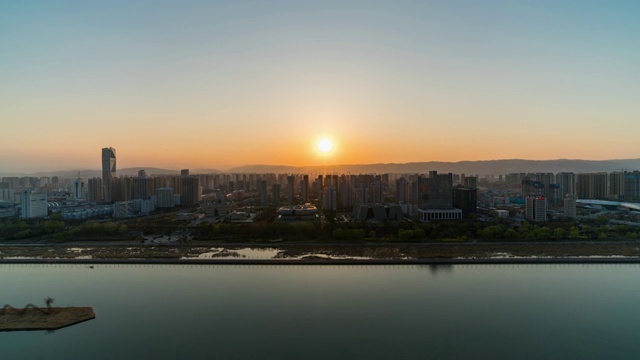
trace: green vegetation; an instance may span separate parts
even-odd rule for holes
[[[53,218],[45,220],[43,219],[29,219],[23,220],[11,219],[0,222],[0,238],[8,240],[14,240],[53,234],[63,231],[65,228],[65,223],[62,221],[52,217]]]
[[[277,222],[275,208],[261,208],[253,223],[237,223],[225,222],[213,224],[205,221],[193,226],[192,220],[178,220],[175,213],[163,213],[120,221],[92,220],[87,221],[65,220],[57,213],[46,219],[6,219],[0,222],[0,240],[8,241],[35,238],[57,241],[82,240],[140,240],[140,235],[167,236],[179,234],[197,241],[251,242],[262,242],[275,240],[294,241],[399,243],[403,242],[463,242],[470,241],[493,242],[528,241],[615,241],[640,239],[640,230],[631,225],[610,225],[606,217],[601,216],[587,222],[568,222],[520,223],[499,219],[489,222],[473,217],[460,221],[436,221],[429,223],[421,223],[411,220],[376,222],[342,222],[340,213],[328,213],[323,221]]]
[[[348,229],[338,228],[332,231],[332,238],[339,240],[360,240],[364,239],[365,235],[364,229]],[[375,231],[374,236],[375,238]]]

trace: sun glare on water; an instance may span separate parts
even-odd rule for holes
[[[318,142],[317,146],[319,151],[323,153],[327,153],[331,151],[333,147],[333,144],[331,140],[327,139],[322,139]]]

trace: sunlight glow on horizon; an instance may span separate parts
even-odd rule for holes
[[[332,150],[333,146],[333,144],[331,140],[327,138],[324,138],[320,140],[317,145],[319,151],[323,153],[328,153]]]

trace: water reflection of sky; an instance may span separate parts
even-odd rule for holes
[[[94,306],[97,319],[52,333],[0,333],[3,358],[210,358],[214,352],[217,358],[341,358],[406,359],[419,357],[440,358],[633,358],[639,351],[640,313],[635,310],[640,298],[637,276],[640,265],[548,265],[339,265],[289,265],[285,266],[267,265],[97,265],[92,269],[84,265],[0,265],[1,302],[19,306],[51,296],[59,306]]]

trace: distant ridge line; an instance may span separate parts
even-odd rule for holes
[[[550,172],[554,173],[563,172],[596,172],[603,171],[607,172],[624,170],[640,170],[640,159],[608,160],[591,160],[569,159],[544,160],[502,159],[500,160],[484,160],[449,162],[440,161],[397,163],[358,164],[348,164],[321,166],[301,166],[297,167],[276,165],[248,165],[231,168],[225,171],[231,173],[303,173],[307,172],[352,173],[423,173],[431,171],[486,175],[493,174],[501,174],[525,172]]]
[[[354,174],[363,173],[397,173],[401,174],[424,173],[431,171],[459,173],[470,175],[480,175],[516,173],[525,172],[549,172],[553,173],[564,172],[608,172],[624,170],[631,171],[640,170],[640,158],[630,159],[596,160],[568,159],[542,160],[510,159],[488,160],[466,160],[454,162],[437,161],[397,163],[353,164],[345,164],[321,166],[299,166],[256,164],[233,167],[225,170],[211,169],[191,169],[190,174],[239,173],[350,173]],[[0,172],[0,176],[32,176],[36,177],[49,176],[58,176],[62,178],[76,178],[79,171],[82,177],[101,177],[101,170],[81,169],[55,171],[39,172],[31,174],[21,173],[4,173]],[[176,175],[180,173],[180,169],[167,169],[141,166],[118,169],[117,175],[136,176],[138,171],[144,169],[148,175]]]

